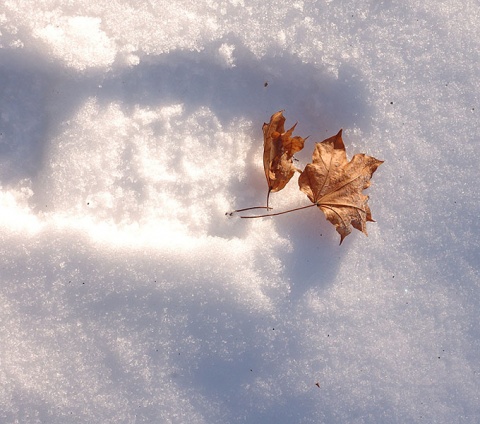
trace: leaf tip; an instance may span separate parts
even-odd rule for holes
[[[338,133],[333,137],[333,141],[334,149],[345,150],[345,144],[344,146],[342,135],[343,129],[340,129]]]

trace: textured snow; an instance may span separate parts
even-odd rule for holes
[[[0,382],[0,421],[7,423],[420,423],[476,423],[480,421],[480,248],[479,138],[480,134],[480,5],[474,0],[388,2],[215,0],[201,1],[7,1],[0,4]],[[265,203],[266,184],[262,166],[262,124],[281,108],[298,135],[311,136],[297,157],[301,168],[309,161],[314,143],[343,130],[348,155],[363,152],[385,161],[375,174],[368,192],[375,223],[368,223],[368,238],[356,230],[339,246],[339,236],[316,208],[262,220],[243,220],[225,215],[229,210]],[[270,195],[275,211],[309,203],[293,179],[283,192]]]

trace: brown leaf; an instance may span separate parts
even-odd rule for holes
[[[264,123],[263,127],[264,139],[264,150],[263,161],[265,173],[268,185],[267,206],[268,208],[268,199],[270,192],[277,192],[284,188],[297,169],[293,164],[293,155],[297,152],[303,149],[305,140],[298,136],[292,137],[296,124],[287,131],[284,128],[285,118],[281,110],[271,116],[270,123]]]
[[[375,171],[383,162],[365,154],[356,154],[348,163],[342,136],[342,129],[337,135],[316,144],[313,156],[313,163],[307,165],[298,180],[300,190],[307,194],[308,198],[322,210],[327,218],[336,228],[341,237],[340,245],[344,238],[352,232],[352,226],[366,234],[366,221],[373,221],[368,203],[368,196],[362,194],[362,190],[369,187],[371,177]]]

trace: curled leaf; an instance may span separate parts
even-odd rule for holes
[[[270,192],[277,192],[284,188],[294,174],[297,169],[293,164],[293,155],[303,149],[305,140],[298,136],[292,137],[296,124],[291,127],[287,132],[284,128],[285,118],[281,110],[271,116],[270,123],[264,123],[263,127],[264,139],[264,150],[263,161],[265,173],[268,185],[267,206],[268,208],[268,200]]]
[[[373,221],[370,209],[367,203],[369,198],[361,192],[370,185],[370,179],[375,171],[383,162],[365,154],[356,154],[348,163],[342,136],[342,129],[337,135],[316,144],[313,156],[313,162],[307,165],[298,180],[300,190],[304,192],[312,202],[322,210],[326,217],[336,228],[341,237],[340,245],[344,238],[351,233],[353,227],[367,234],[366,221]]]

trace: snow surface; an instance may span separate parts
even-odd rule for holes
[[[479,137],[480,133],[480,5],[477,0],[371,1],[326,0],[281,2],[268,0],[147,1],[119,0],[37,1],[5,0],[0,7],[0,423],[480,423],[480,249]],[[376,223],[368,223],[369,238],[355,230],[339,247],[339,236],[316,208],[259,221],[225,217],[227,210],[265,203],[266,187],[262,166],[262,123],[283,108],[288,125],[298,121],[296,135],[310,135],[306,148],[297,155],[301,167],[309,161],[313,145],[343,128],[348,155],[363,152],[386,161],[373,176],[370,203]],[[293,180],[282,193],[272,194],[271,202],[276,211],[308,203]]]

